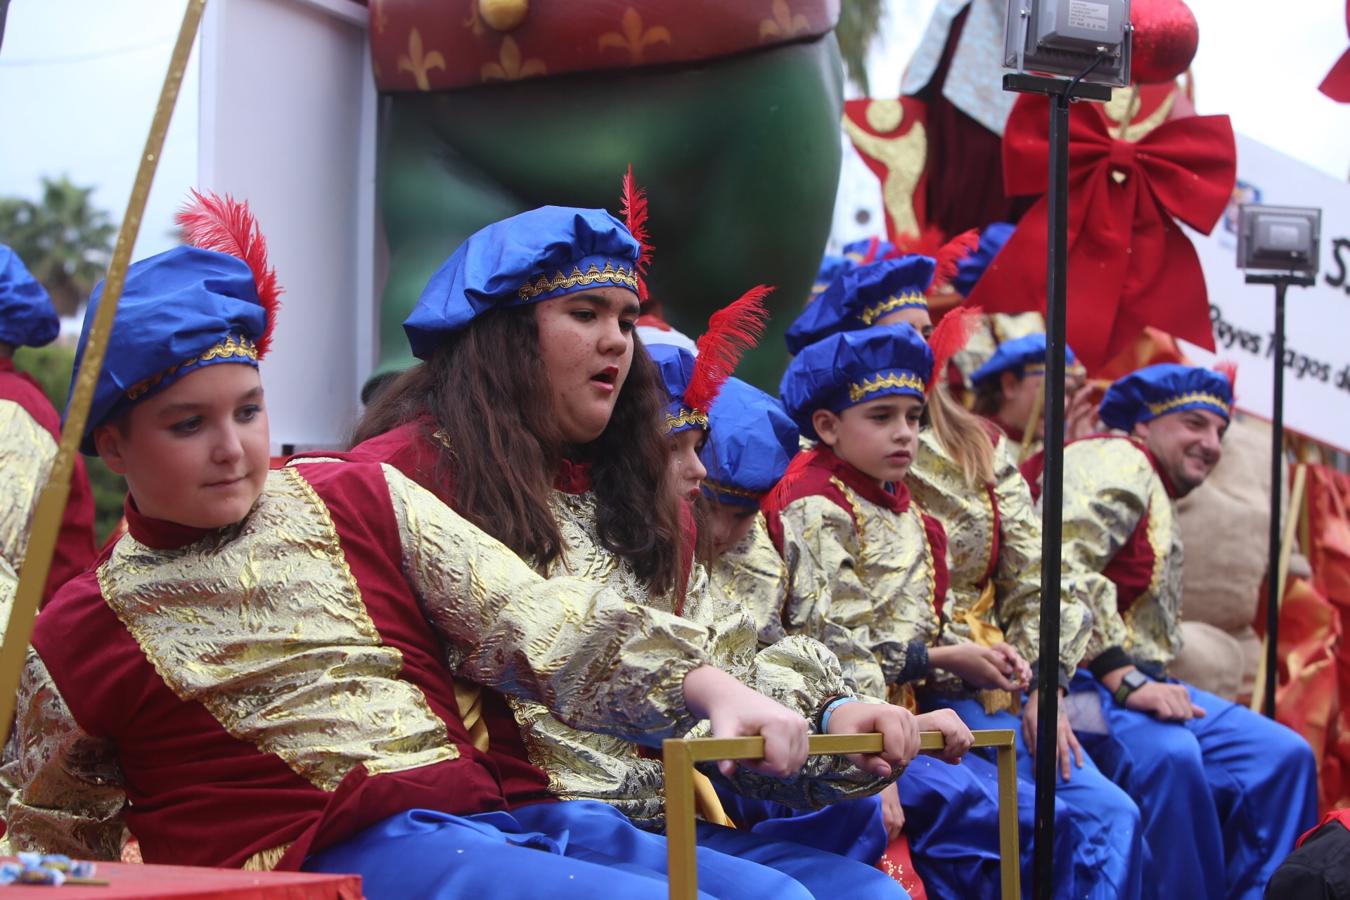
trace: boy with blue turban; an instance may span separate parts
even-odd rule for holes
[[[666,897],[664,873],[615,856],[641,834],[605,804],[553,801],[547,776],[528,762],[506,694],[540,702],[570,724],[652,743],[712,716],[720,732],[762,733],[772,721],[770,774],[786,775],[802,765],[806,730],[803,720],[710,666],[707,630],[575,577],[544,578],[389,465],[312,459],[269,471],[267,414],[257,366],[268,348],[278,287],[248,209],[207,196],[181,219],[193,243],[136,263],[128,271],[82,444],[129,480],[128,533],[103,553],[95,568],[68,583],[38,618],[21,686],[17,728],[18,758],[0,772],[7,800],[5,846],[116,860],[126,829],[138,837],[145,861],[228,867],[359,872],[368,897]],[[728,883],[752,879],[771,896],[796,887],[790,879],[729,858],[718,867]],[[81,355],[102,293],[98,288],[87,316]],[[567,644],[549,639],[565,627]]]
[[[40,347],[53,342],[59,331],[59,320],[44,288],[30,273],[12,249],[0,243],[0,498],[0,586],[0,599],[12,595],[29,540],[31,524],[40,495],[55,457],[60,436],[59,416],[37,382],[14,367],[13,354],[18,346]],[[83,571],[95,557],[94,504],[83,460],[77,459],[72,473],[69,495],[42,599],[44,604],[61,584]]]
[[[1147,842],[1170,895],[1203,898],[1256,898],[1299,834],[1313,824],[1316,811],[1316,778],[1313,756],[1305,740],[1283,726],[1167,676],[1167,667],[1181,647],[1182,543],[1174,501],[1200,486],[1219,460],[1234,398],[1226,376],[1205,368],[1160,363],[1118,379],[1107,391],[1099,410],[1102,422],[1119,433],[1089,437],[1067,445],[1064,459],[1063,562],[1066,575],[1099,587],[1084,594],[1093,604],[1094,625],[1082,669],[1073,677],[1073,696],[1100,709],[1100,715],[1080,710],[1074,728],[1100,767],[1139,802]]]

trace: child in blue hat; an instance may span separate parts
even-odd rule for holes
[[[777,399],[738,379],[730,378],[709,412],[709,436],[702,453],[707,475],[702,484],[709,574],[714,591],[733,608],[745,610],[753,617],[762,648],[784,640],[811,640],[802,634],[786,638],[781,615],[788,598],[788,571],[771,540],[760,505],[783,475],[798,448],[799,432]],[[814,812],[797,811],[775,803],[722,794],[736,821],[760,834],[823,848],[875,865],[894,835],[888,825],[893,817],[883,814],[883,802],[894,799],[893,787],[880,796],[842,803]],[[942,758],[952,763],[962,757],[972,738],[956,716],[945,710],[915,717],[921,730],[938,730],[948,738]]]
[[[61,426],[58,415],[36,381],[14,367],[13,356],[16,347],[44,347],[56,338],[60,322],[45,289],[30,273],[12,249],[0,243],[0,495],[5,498],[0,514],[0,597],[13,593],[28,543],[35,508],[56,455]],[[59,586],[85,569],[95,557],[94,506],[84,462],[77,458],[71,476],[70,490],[42,600],[44,605]]]
[[[693,541],[668,477],[671,456],[663,424],[670,400],[657,369],[635,334],[640,288],[635,276],[643,250],[627,226],[603,210],[544,207],[494,224],[470,237],[434,275],[405,326],[415,353],[424,360],[384,393],[358,428],[356,454],[400,467],[498,538],[548,577],[579,571],[650,607],[686,613],[705,608],[706,576],[693,562]],[[661,766],[631,743],[564,724],[538,704],[515,704],[530,757],[565,795],[603,800],[646,829],[663,826]],[[724,896],[763,889],[764,879],[727,869],[729,856],[778,868],[796,880],[795,895],[891,896],[897,888],[878,873],[837,856],[784,849],[753,835],[701,823],[700,883]],[[835,760],[814,758],[803,775],[784,783],[740,768],[732,777],[739,790],[809,806],[876,791],[913,752],[883,712],[863,709],[831,720],[829,730],[865,730],[875,724],[890,733],[884,759],[861,760],[864,770],[844,768]],[[783,666],[755,654],[753,630],[741,647],[725,646],[729,654],[746,660],[749,684],[788,701],[816,723],[828,702],[851,693],[825,660],[798,658]],[[652,834],[626,845],[627,859],[645,866],[663,865],[665,841]],[[551,639],[560,648],[569,647],[571,634],[562,629]]]
[[[1044,417],[1040,412],[1046,366],[1046,337],[1042,331],[1007,340],[998,346],[990,358],[970,375],[974,396],[973,410],[997,426],[1015,443],[1023,446],[1028,457],[1041,449],[1044,437]],[[1085,384],[1086,373],[1070,347],[1065,347],[1066,441],[1097,431],[1095,405],[1088,399],[1092,388]]]
[[[799,719],[710,665],[706,630],[581,579],[545,579],[390,466],[325,460],[269,470],[267,412],[258,366],[268,349],[278,290],[258,229],[244,207],[207,196],[182,218],[192,243],[130,266],[82,444],[128,478],[127,534],[105,551],[94,568],[65,585],[38,618],[22,682],[17,723],[18,758],[4,768],[7,796],[5,848],[68,852],[93,859],[117,859],[128,828],[149,863],[360,872],[367,897],[448,897],[479,893],[502,897],[665,897],[660,871],[638,873],[605,855],[633,826],[601,804],[549,803],[549,780],[523,757],[519,728],[503,695],[542,702],[570,723],[653,743],[711,716],[717,731],[755,732],[752,717],[790,725]],[[800,766],[805,725],[773,732],[776,773]],[[101,298],[101,285],[90,304],[80,356]],[[547,638],[566,626],[571,636],[565,648]]]
[[[789,570],[789,595],[783,619],[786,630],[814,635],[833,649],[862,691],[889,696],[893,702],[913,703],[915,690],[948,672],[974,689],[1017,690],[1030,672],[1012,649],[945,640],[949,575],[946,534],[941,524],[912,501],[905,480],[917,451],[920,425],[933,381],[934,356],[921,336],[908,324],[838,332],[802,349],[783,376],[782,393],[785,408],[806,436],[819,442],[815,449],[797,458],[764,504],[769,530]],[[977,883],[984,894],[997,892],[998,854],[993,842],[998,808],[991,763],[972,754],[958,766],[934,766],[920,758],[897,783],[917,868],[930,890],[940,896],[958,895]],[[1084,840],[1057,802],[1057,895],[1075,896],[1074,845]],[[1031,832],[1033,812],[1030,802],[1018,800],[1024,835]],[[1023,868],[1029,872],[1031,852],[1024,839]]]
[[[1168,676],[1168,666],[1181,648],[1183,547],[1175,502],[1201,485],[1218,463],[1234,400],[1229,376],[1207,368],[1163,363],[1142,368],[1112,383],[1101,403],[1099,417],[1115,433],[1094,435],[1068,444],[1064,454],[1064,572],[1091,585],[1093,625],[1082,668],[1075,674],[1071,689],[1085,708],[1098,707],[1102,725],[1079,734],[1099,766],[1138,802],[1147,841],[1169,892],[1178,896],[1257,898],[1300,834],[1314,824],[1317,808],[1315,760],[1305,740],[1288,728]]]

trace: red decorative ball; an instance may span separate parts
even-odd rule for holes
[[[1186,71],[1194,57],[1198,44],[1198,25],[1192,12],[1182,0],[1131,0],[1131,20],[1134,27],[1131,74],[1132,80],[1140,84],[1168,82]]]

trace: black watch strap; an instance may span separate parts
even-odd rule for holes
[[[1125,674],[1113,694],[1113,698],[1116,703],[1123,706],[1126,700],[1133,692],[1147,684],[1152,679],[1136,669]]]

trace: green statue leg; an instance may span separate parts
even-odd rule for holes
[[[382,307],[380,372],[396,371],[412,363],[400,326],[430,275],[469,234],[493,221],[544,204],[604,207],[618,214],[621,172],[632,162],[638,182],[648,189],[655,256],[648,284],[674,326],[697,336],[711,313],[760,281],[779,286],[769,303],[775,316],[760,350],[742,366],[745,377],[773,389],[786,358],[781,336],[807,296],[828,235],[839,174],[842,78],[836,41],[831,35],[813,42],[786,45],[693,67],[582,74],[431,94],[397,94],[386,99],[380,162],[381,208],[390,250],[390,271]]]

